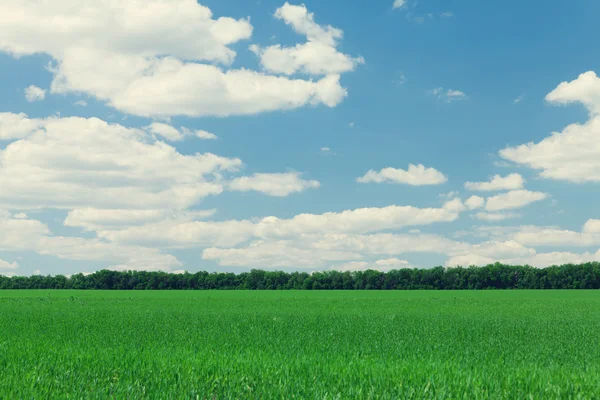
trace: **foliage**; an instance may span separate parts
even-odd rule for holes
[[[413,290],[522,289],[600,289],[600,263],[594,262],[579,265],[569,264],[540,269],[529,266],[510,266],[497,263],[482,267],[458,267],[452,268],[436,267],[432,269],[407,269],[393,270],[386,273],[373,270],[350,272],[327,271],[314,273],[253,270],[242,274],[199,272],[195,273],[173,274],[162,272],[131,271],[123,272],[104,270],[88,275],[78,274],[68,277],[62,276],[0,277],[0,289],[85,289],[108,290],[209,290],[214,289],[229,290]]]
[[[0,398],[15,399],[35,398],[268,399],[330,399],[465,398],[471,399],[508,398],[597,398],[600,382],[600,291],[541,291],[369,292],[231,291],[225,292],[163,291],[127,292],[111,291],[0,291]]]

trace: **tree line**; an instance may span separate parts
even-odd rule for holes
[[[373,270],[348,272],[328,271],[308,273],[302,272],[265,271],[256,269],[239,274],[219,272],[204,272],[176,274],[161,272],[131,271],[124,272],[105,270],[86,275],[80,273],[68,277],[63,275],[48,276],[10,277],[0,276],[0,289],[58,289],[123,290],[475,290],[498,289],[600,289],[600,263],[593,262],[578,265],[570,264],[539,269],[529,266],[511,266],[498,263],[480,267],[437,267],[430,269],[401,269],[384,272]]]

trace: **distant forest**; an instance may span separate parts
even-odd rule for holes
[[[211,273],[203,272],[178,274],[137,271],[120,272],[108,270],[102,270],[89,275],[77,274],[67,277],[62,275],[50,276],[10,277],[0,276],[0,289],[72,289],[111,290],[475,290],[498,289],[600,289],[600,263],[593,262],[577,265],[569,264],[541,269],[528,266],[511,266],[498,263],[482,267],[437,267],[430,269],[402,269],[383,272],[372,270],[348,272],[329,271],[309,273],[255,270],[238,274],[215,272]]]

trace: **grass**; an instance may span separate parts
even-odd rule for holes
[[[600,291],[377,292],[198,292],[4,291],[0,293],[0,399],[79,398],[221,399],[240,398],[281,399],[511,398],[596,398],[600,389]]]

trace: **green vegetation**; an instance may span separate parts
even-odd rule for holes
[[[41,398],[83,398],[222,399],[243,398],[278,399],[507,398],[596,398],[600,385],[600,291],[361,291],[157,291],[0,291],[0,398],[12,399]]]
[[[77,274],[70,277],[61,276],[0,277],[0,289],[74,289],[119,290],[209,290],[217,289],[230,290],[415,290],[530,289],[600,289],[600,263],[592,262],[579,265],[569,264],[540,269],[529,266],[509,266],[498,263],[482,267],[457,268],[407,269],[393,270],[386,273],[373,270],[350,272],[329,271],[309,273],[253,270],[242,274],[199,272],[195,273],[173,274],[162,272],[131,271],[123,272],[104,270],[89,275]]]

